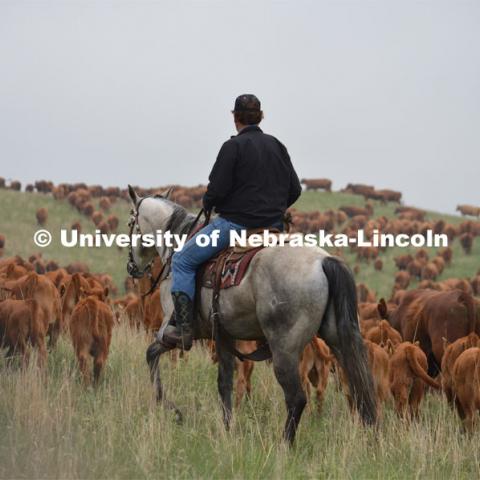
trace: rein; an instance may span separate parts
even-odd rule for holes
[[[127,271],[132,277],[136,274],[142,274],[142,276],[148,271],[150,270],[154,259],[152,259],[142,272],[139,271],[133,257],[132,240],[132,235],[134,230],[141,234],[140,228],[138,224],[139,211],[142,201],[148,198],[152,195],[141,198],[135,210],[132,209],[130,220],[128,224],[130,228],[129,234],[130,240],[128,255]],[[171,253],[155,279],[151,284],[150,289],[145,294],[141,294],[143,298],[151,294],[155,289],[162,279],[162,277],[167,278],[170,269],[173,253]],[[187,237],[190,237],[196,225],[204,213],[205,216],[205,221],[202,228],[208,224],[210,220],[210,211],[206,211],[202,208],[190,226],[187,233]]]
[[[152,283],[150,288],[146,294],[142,294],[142,299],[143,298],[151,294],[155,289],[159,283],[162,276],[168,266],[167,276],[170,269],[171,264],[171,260],[173,255],[171,254],[168,258],[165,264],[164,264],[155,280]],[[210,212],[207,212],[202,208],[198,214],[194,221],[189,228],[187,234],[187,238],[189,237],[194,229],[202,214],[205,214],[205,221],[202,228],[208,224],[210,219]]]

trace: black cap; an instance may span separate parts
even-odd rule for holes
[[[231,112],[257,112],[261,111],[261,104],[259,99],[255,95],[251,94],[242,94],[236,98],[235,103],[234,110]]]

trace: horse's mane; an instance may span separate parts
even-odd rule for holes
[[[171,231],[172,233],[181,234],[188,233],[195,220],[196,216],[194,214],[190,213],[182,206],[160,195],[156,195],[152,197],[163,202],[169,205],[172,209],[172,213],[168,219],[167,224],[166,231]]]

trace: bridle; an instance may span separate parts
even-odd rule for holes
[[[130,210],[130,218],[128,223],[129,231],[129,246],[128,255],[127,272],[131,277],[136,278],[140,278],[144,276],[146,272],[150,270],[153,262],[153,259],[147,264],[143,270],[139,270],[133,256],[133,238],[132,238],[134,230],[135,230],[137,234],[141,235],[141,231],[138,222],[139,210],[142,203],[146,198],[150,198],[147,196],[140,199],[135,209]]]
[[[155,257],[147,264],[143,270],[140,270],[133,257],[132,236],[134,231],[141,236],[142,235],[138,220],[140,207],[143,201],[148,198],[153,196],[149,195],[141,198],[135,208],[130,211],[130,218],[128,223],[129,229],[129,246],[128,255],[127,272],[131,277],[139,279],[148,273],[151,275],[151,270]],[[147,293],[141,295],[143,297],[147,296],[154,291],[159,282],[167,277],[170,271],[171,262],[173,254],[173,249],[169,254],[158,275],[152,283],[150,288]],[[205,221],[203,226],[208,225],[210,218],[210,212],[207,212],[202,208],[191,225],[188,230],[187,235],[189,237],[197,224],[202,214],[205,214]]]

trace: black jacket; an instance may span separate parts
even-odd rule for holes
[[[283,215],[287,208],[295,202],[301,193],[301,186],[285,146],[273,136],[265,134],[258,126],[254,125],[243,128],[240,133],[223,144],[210,174],[208,187],[203,199],[204,208],[208,210],[215,209],[222,217],[249,228],[267,227],[282,221]]]

